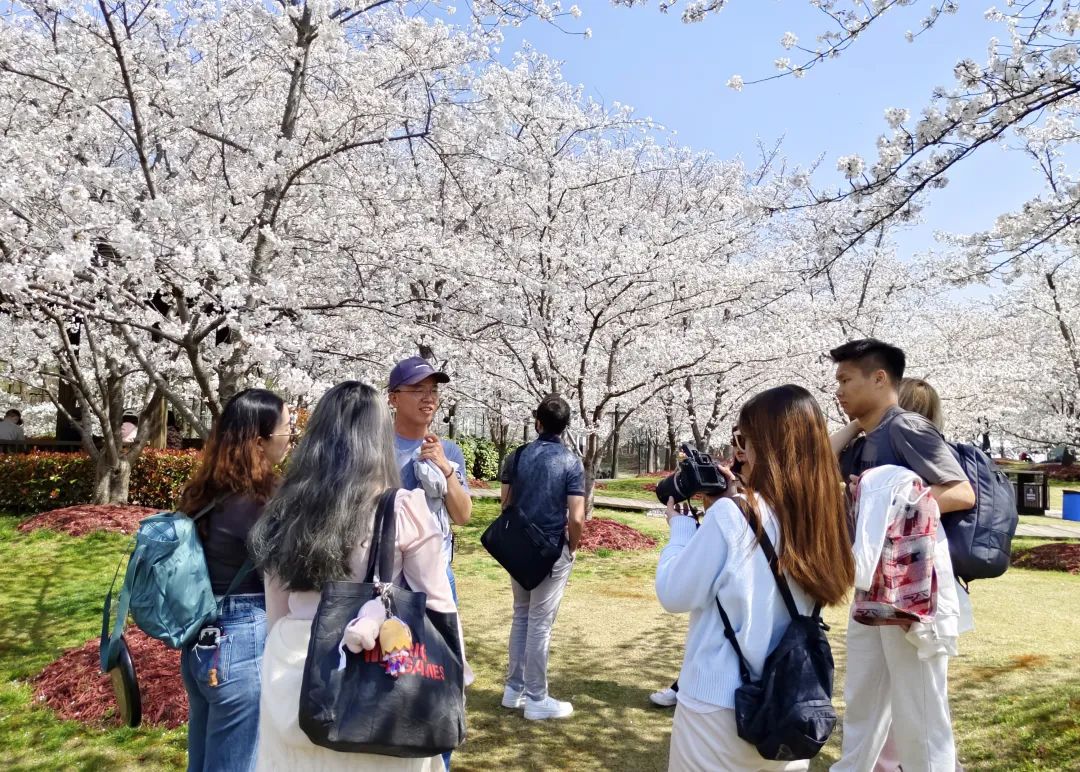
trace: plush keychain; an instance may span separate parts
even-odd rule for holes
[[[383,654],[382,659],[386,666],[387,674],[396,677],[403,669],[409,657],[412,647],[413,640],[411,630],[401,619],[395,616],[391,616],[383,622],[379,634],[379,643]]]
[[[373,649],[380,634],[380,630],[387,619],[386,611],[383,602],[377,598],[367,602],[361,607],[357,616],[346,627],[343,643],[351,652],[369,651]]]

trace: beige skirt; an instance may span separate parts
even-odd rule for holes
[[[286,617],[277,622],[268,634],[263,655],[258,746],[256,769],[260,772],[307,772],[345,770],[369,770],[383,772],[443,772],[445,766],[440,756],[424,759],[408,759],[376,755],[335,752],[312,744],[298,724],[299,698],[312,621]]]
[[[669,772],[766,772],[808,770],[809,761],[786,762],[772,761],[762,758],[753,746],[740,738],[737,733],[734,709],[720,709],[707,713],[699,713],[686,709],[680,703],[675,710],[669,756]]]

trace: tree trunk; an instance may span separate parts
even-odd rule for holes
[[[157,449],[165,449],[167,444],[167,424],[168,402],[163,392],[158,390],[152,398],[142,416],[142,420],[148,421],[148,446]]]
[[[122,458],[116,466],[112,465],[109,461],[106,453],[102,453],[95,466],[94,504],[128,504],[131,470],[131,462],[126,458]]]
[[[603,454],[603,445],[595,433],[588,436],[585,451],[582,457],[585,479],[585,489],[586,493],[585,504],[586,519],[591,519],[593,507],[595,482],[597,477],[597,469]]]
[[[617,479],[618,475],[618,461],[620,437],[619,408],[616,404],[614,416],[614,426],[611,441],[611,479]]]
[[[452,440],[456,438],[456,413],[457,403],[453,402],[450,406],[447,412],[448,428],[447,433],[447,437]]]

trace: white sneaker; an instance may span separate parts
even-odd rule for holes
[[[564,718],[569,716],[574,712],[571,702],[559,701],[548,695],[544,700],[533,700],[526,697],[524,712],[524,718],[531,720],[542,720],[556,718]]]
[[[524,707],[526,698],[523,690],[519,692],[513,690],[509,687],[505,687],[501,704],[504,708],[519,709]]]
[[[653,693],[649,697],[650,701],[655,705],[661,707],[672,707],[676,705],[677,701],[677,692],[669,687]]]

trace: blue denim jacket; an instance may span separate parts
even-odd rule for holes
[[[500,477],[501,482],[510,485],[512,500],[532,522],[536,523],[548,536],[557,539],[565,530],[568,518],[567,496],[585,496],[584,471],[580,459],[564,445],[558,435],[542,434],[538,439],[507,456]],[[514,474],[515,456],[520,453],[516,475]]]

